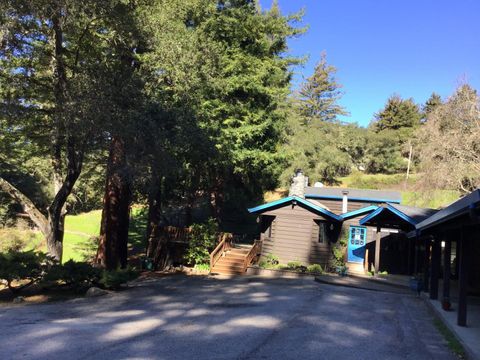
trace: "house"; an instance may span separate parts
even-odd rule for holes
[[[339,239],[344,238],[348,244],[345,256],[350,272],[364,272],[367,244],[377,239],[377,228],[359,223],[361,219],[378,209],[382,203],[400,204],[401,196],[399,192],[389,191],[318,187],[308,187],[308,180],[300,169],[293,177],[288,197],[249,209],[250,213],[257,214],[260,227],[260,239],[262,243],[262,256],[274,255],[278,257],[280,262],[299,261],[304,264],[319,264],[326,268],[331,268],[333,264],[332,250]]]

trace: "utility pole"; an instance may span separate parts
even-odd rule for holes
[[[409,177],[410,169],[411,165],[411,161],[413,149],[413,147],[410,140],[409,145],[409,153],[407,169],[405,185],[405,188],[407,188],[407,185]]]

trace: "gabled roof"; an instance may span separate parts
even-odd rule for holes
[[[400,205],[387,203],[380,206],[374,211],[359,221],[361,225],[377,225],[388,227],[388,226],[395,227],[406,227],[413,228],[420,222],[436,213],[437,210]]]
[[[284,198],[252,208],[248,209],[248,211],[253,214],[258,214],[286,206],[290,204],[295,204],[300,206],[316,214],[327,217],[338,222],[342,222],[343,218],[322,207],[302,198],[295,196],[291,196]]]
[[[476,210],[480,208],[480,189],[477,189],[446,207],[420,222],[416,225],[416,229],[421,231],[436,226],[464,215]]]
[[[374,211],[378,209],[378,206],[374,205],[370,205],[370,206],[365,207],[352,211],[341,214],[340,216],[345,220],[352,218]]]
[[[355,201],[373,203],[401,203],[401,193],[396,191],[375,190],[365,189],[342,188],[324,187],[305,187],[305,197],[308,199],[324,199],[341,200],[343,197],[343,192],[348,190],[348,201]]]

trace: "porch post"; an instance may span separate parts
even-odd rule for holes
[[[430,239],[428,236],[425,240],[425,251],[424,256],[425,254],[424,263],[424,289],[426,292],[429,291],[429,279],[430,273],[429,269],[430,265]]]
[[[432,265],[430,277],[430,299],[434,300],[438,299],[438,283],[440,270],[441,258],[441,243],[438,238],[434,238],[432,246],[432,256],[431,261]]]
[[[408,246],[408,250],[407,267],[407,274],[410,275],[412,274],[412,239],[408,238],[407,237]]]
[[[414,262],[414,274],[416,277],[419,271],[419,247],[420,243],[419,240],[419,236],[417,235],[414,239],[414,249],[415,253]]]
[[[444,303],[450,303],[450,288],[451,266],[451,241],[446,235],[444,238],[445,243],[443,265],[444,269],[443,270],[443,299]]]
[[[380,256],[381,236],[381,230],[380,226],[377,226],[376,238],[375,243],[375,276],[377,276],[380,270],[379,271],[380,261]]]
[[[369,267],[369,250],[366,245],[365,247],[365,251],[364,262],[364,271],[367,272],[370,270]]]
[[[463,226],[460,231],[459,248],[459,253],[456,258],[459,258],[459,274],[458,287],[459,285],[458,294],[458,301],[457,324],[460,326],[466,326],[467,322],[467,297],[468,275],[467,269],[468,265],[467,257],[468,251],[468,239],[464,232]]]

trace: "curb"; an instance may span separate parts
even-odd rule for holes
[[[397,294],[412,295],[407,291],[394,291],[397,289],[400,290],[406,290],[407,288],[402,286],[389,284],[379,284],[385,286],[395,288],[395,289],[384,289],[377,288],[373,287],[357,285],[353,284],[343,283],[332,281],[318,277],[315,277],[314,281],[325,284],[336,286],[351,288],[365,290],[380,292],[394,293]],[[361,278],[364,280],[369,280],[365,279]]]
[[[428,293],[422,292],[421,295],[422,300],[424,301],[430,310],[450,331],[454,335],[457,340],[462,346],[465,351],[466,359],[474,360],[479,359],[472,350],[459,335],[456,330],[455,327],[446,320],[441,310],[437,309],[430,301]]]

